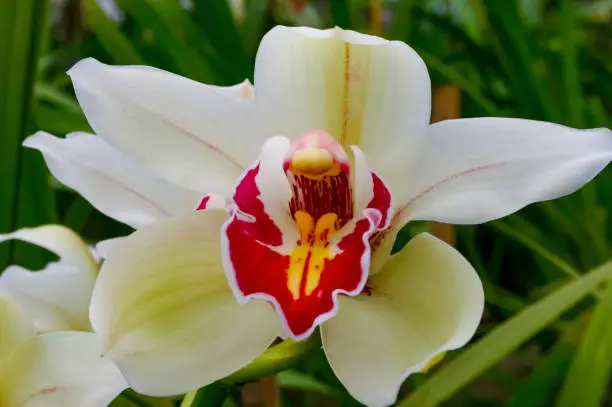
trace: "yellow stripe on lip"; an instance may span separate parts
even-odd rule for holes
[[[300,242],[290,254],[290,262],[287,272],[287,286],[294,300],[298,300],[303,294],[307,296],[312,295],[319,285],[326,260],[333,258],[328,241],[330,234],[335,231],[335,227],[338,216],[333,213],[328,213],[319,218],[315,225],[311,215],[302,211],[297,211],[294,216],[299,229],[301,238]]]

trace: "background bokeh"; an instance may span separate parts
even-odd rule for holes
[[[106,63],[153,65],[205,83],[231,85],[252,77],[257,46],[264,33],[276,24],[347,28],[406,42],[418,51],[428,65],[434,87],[458,88],[460,99],[440,100],[441,108],[458,109],[462,117],[503,116],[545,120],[581,128],[611,127],[612,91],[612,0],[245,0],[0,0],[0,233],[46,223],[61,223],[82,234],[90,242],[129,233],[129,229],[97,212],[85,200],[50,178],[39,153],[21,148],[22,138],[40,129],[59,135],[90,128],[76,101],[66,71],[79,59],[92,56]],[[510,217],[483,225],[456,228],[458,249],[468,257],[484,281],[487,302],[484,318],[472,348],[453,352],[429,372],[409,378],[398,405],[409,407],[447,406],[566,407],[612,406],[609,378],[612,361],[612,290],[585,290],[582,275],[612,259],[612,168],[607,169],[579,192],[568,197],[531,206]],[[357,406],[335,378],[319,349],[313,349],[290,370],[277,376],[285,406]],[[17,242],[0,244],[0,270],[13,263],[37,269],[53,258],[50,254]],[[116,406],[167,406],[173,403],[129,397],[116,401]],[[396,246],[400,247],[413,235],[432,226],[417,222],[402,230]],[[585,294],[576,294],[581,286]]]

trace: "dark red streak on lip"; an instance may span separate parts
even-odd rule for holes
[[[206,210],[208,202],[210,201],[211,197],[210,195],[207,195],[203,197],[196,208],[195,211]]]
[[[307,272],[310,268],[310,264],[312,255],[312,251],[309,251],[304,261],[304,265],[303,265],[302,269]],[[305,293],[306,287],[307,277],[305,274],[301,279],[299,291],[301,293]]]

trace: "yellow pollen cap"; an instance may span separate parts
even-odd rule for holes
[[[291,169],[295,171],[310,174],[322,174],[331,169],[334,163],[334,160],[330,152],[322,148],[305,148],[294,151],[291,161]]]

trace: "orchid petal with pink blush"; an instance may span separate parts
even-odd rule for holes
[[[406,188],[412,197],[401,210],[408,219],[432,220],[457,224],[476,224],[503,217],[531,203],[553,199],[572,193],[596,176],[612,159],[612,132],[607,129],[579,130],[555,124],[521,119],[487,118],[449,120],[431,125],[419,159],[415,164],[411,175],[406,182]]]
[[[100,345],[94,333],[78,332],[62,332],[36,335],[34,328],[24,312],[16,305],[0,297],[0,407],[63,407],[68,406],[105,407],[128,386],[118,368],[109,360],[100,356]]]
[[[69,72],[80,104],[96,134],[125,154],[133,158],[172,183],[193,190],[229,194],[235,180],[246,166],[255,158],[262,143],[268,136],[260,131],[259,118],[254,112],[252,94],[247,83],[231,89],[204,85],[182,77],[150,67],[130,66],[116,67],[103,64],[93,59],[85,59],[76,64]]]
[[[0,276],[0,294],[20,305],[32,319],[39,332],[50,332],[64,330],[90,330],[88,310],[89,303],[97,275],[97,265],[89,249],[74,232],[60,225],[46,225],[35,228],[25,228],[6,235],[0,235],[0,241],[12,239],[16,239],[35,244],[50,250],[60,257],[59,261],[48,264],[42,271],[31,271],[18,266],[9,266]]]
[[[23,145],[40,151],[53,175],[62,183],[78,192],[104,214],[135,228],[138,228],[162,219],[191,211],[200,194],[192,190],[180,187],[158,177],[153,173],[108,144],[100,137],[85,133],[73,133],[64,138],[58,138],[42,131],[27,138]]]

